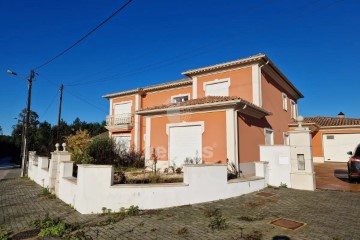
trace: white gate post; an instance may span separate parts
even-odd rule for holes
[[[297,118],[298,126],[295,130],[289,132],[290,142],[291,168],[290,176],[292,188],[304,190],[310,190],[314,191],[316,187],[315,180],[315,174],[313,165],[312,152],[312,137],[311,132],[309,129],[302,127],[303,118],[301,115]]]

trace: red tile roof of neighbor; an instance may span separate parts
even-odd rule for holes
[[[155,106],[144,109],[139,110],[138,112],[150,110],[164,109],[168,109],[178,107],[193,106],[197,105],[213,103],[222,102],[227,102],[239,100],[237,101],[253,107],[260,110],[265,112],[267,111],[239,97],[235,96],[208,96],[206,97],[196,99],[192,99],[187,101],[176,103],[172,103]]]
[[[316,116],[314,117],[305,117],[304,119],[304,123],[314,123],[321,127],[338,126],[353,126],[360,125],[360,118],[346,118],[330,117],[326,117]]]

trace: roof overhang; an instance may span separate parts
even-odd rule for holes
[[[166,108],[153,109],[145,110],[140,110],[135,113],[142,116],[163,115],[170,115],[189,114],[193,112],[204,112],[213,110],[226,109],[233,109],[237,111],[248,115],[257,118],[261,118],[267,116],[272,115],[272,113],[267,111],[262,108],[258,107],[243,100],[239,99],[235,100],[221,102],[217,102],[200,104],[184,106],[173,106]]]
[[[187,86],[192,84],[192,79],[187,79],[185,80],[179,80],[166,83],[160,84],[155,85],[142,88],[138,88],[130,90],[120,92],[109,94],[103,96],[101,97],[109,99],[111,98],[125,96],[136,94],[138,94],[142,95],[148,93],[146,92],[150,92],[162,90],[176,87],[180,87]]]
[[[314,123],[302,123],[303,128],[304,127],[308,127],[310,131],[311,130],[313,132],[315,132],[319,130],[320,128],[320,126],[318,124]],[[297,128],[298,126],[298,124],[296,123],[291,123],[287,125],[291,128]]]
[[[255,63],[261,64],[263,70],[267,72],[276,82],[282,86],[297,99],[305,97],[302,94],[290,81],[265,54],[257,54],[257,55],[250,57],[228,62],[224,63],[196,69],[183,72],[182,74],[188,77],[198,76],[210,73],[216,71],[231,69],[238,67],[246,66],[250,66]]]

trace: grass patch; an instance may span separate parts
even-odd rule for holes
[[[40,231],[38,235],[38,236],[43,237],[62,237],[70,233],[74,230],[76,229],[76,227],[70,224],[64,222],[59,218],[50,218],[48,214],[46,214],[44,219],[36,220],[33,222],[33,226],[41,230]]]

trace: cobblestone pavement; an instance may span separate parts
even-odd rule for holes
[[[319,191],[311,192],[280,188],[281,189],[267,188],[263,192],[275,193],[270,197],[261,197],[253,193],[230,199],[213,202],[153,211],[142,212],[137,216],[129,216],[118,222],[104,226],[95,226],[107,216],[93,215],[81,215],[58,199],[49,199],[38,196],[42,188],[29,180],[18,178],[12,169],[5,179],[0,181],[0,226],[10,229],[15,233],[31,229],[31,221],[42,218],[46,212],[53,217],[59,217],[70,223],[80,223],[83,232],[94,239],[271,239],[276,235],[285,235],[293,239],[360,239],[360,232],[358,228],[360,224],[360,193],[351,192]],[[217,208],[226,219],[227,228],[223,230],[212,230],[208,226],[211,220],[207,215],[212,214]],[[281,217],[307,223],[302,227],[296,230],[290,230],[268,224]]]

